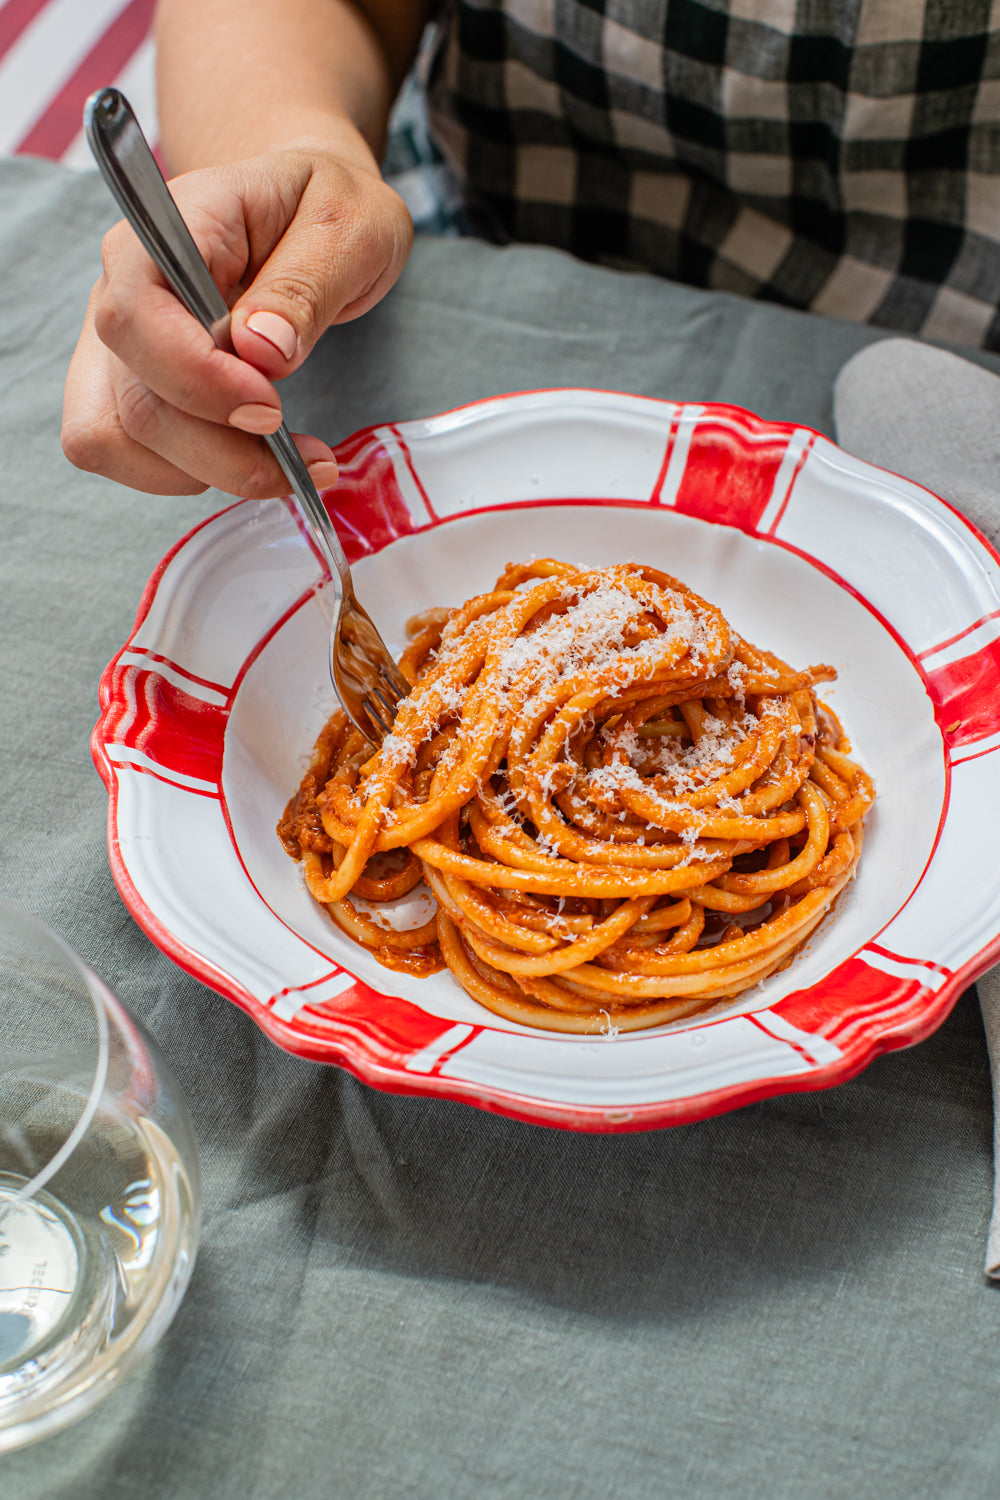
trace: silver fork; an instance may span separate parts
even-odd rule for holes
[[[123,213],[173,291],[213,337],[217,347],[233,354],[229,311],[177,207],[127,100],[117,89],[109,88],[94,92],[85,105],[84,121],[88,143],[106,182]],[[355,597],[350,567],[336,531],[284,422],[265,440],[291,486],[303,520],[329,570],[335,596],[330,643],[330,672],[336,693],[347,715],[368,739],[377,745],[390,732],[399,701],[410,690],[372,621]]]

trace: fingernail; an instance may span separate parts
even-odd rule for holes
[[[231,412],[228,418],[228,424],[248,433],[264,435],[275,432],[280,425],[282,417],[281,409],[261,403],[247,403],[238,407]]]
[[[296,351],[298,342],[296,331],[287,319],[271,311],[261,310],[252,314],[247,320],[246,327],[269,343],[281,353],[286,360],[291,360]]]
[[[319,461],[308,466],[308,471],[317,489],[330,488],[338,482],[339,472],[337,464],[331,461]]]

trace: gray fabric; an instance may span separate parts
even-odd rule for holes
[[[139,933],[111,886],[104,848],[105,795],[87,757],[98,673],[126,635],[142,585],[159,556],[219,499],[146,499],[69,469],[57,443],[61,381],[110,213],[99,182],[23,161],[0,166],[2,516],[0,522],[2,844],[0,894],[44,916],[94,964],[159,1040],[192,1107],[204,1165],[206,1206],[201,1256],[179,1316],[148,1364],[77,1427],[0,1461],[0,1493],[30,1500],[252,1500],[403,1496],[606,1500],[610,1497],[993,1497],[1000,1486],[1000,1434],[990,1396],[1000,1378],[1000,1303],[978,1268],[991,1190],[990,1083],[978,1007],[967,997],[926,1044],[879,1059],[855,1080],[828,1092],[787,1095],[688,1128],[618,1137],[580,1136],[507,1121],[457,1104],[389,1096],[280,1052],[234,1007],[179,972]],[[735,403],[831,429],[831,385],[841,364],[874,336],[863,329],[576,265],[556,253],[423,241],[399,289],[373,314],[330,335],[290,396],[293,422],[337,439],[363,423],[430,413],[497,390],[571,382]]]
[[[953,503],[974,521],[995,546],[1000,544],[1000,379],[954,354],[901,339],[889,339],[857,353],[845,366],[835,383],[834,404],[837,439],[848,451],[915,480]],[[995,1123],[995,1172],[994,1209],[988,1237],[985,1266],[987,1274],[1000,1279],[1000,1072],[1000,970],[994,969],[980,980],[978,988],[994,1079]]]
[[[836,440],[851,453],[919,482],[963,511],[997,547],[1000,543],[1000,383],[995,374],[956,354],[907,339],[888,338],[852,356],[838,376],[833,393]]]

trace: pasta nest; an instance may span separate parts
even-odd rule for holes
[[[510,1020],[555,1031],[614,1033],[673,1021],[738,995],[790,961],[855,871],[874,788],[833,713],[815,697],[815,686],[837,675],[828,665],[798,671],[738,636],[717,608],[661,570],[629,562],[590,571],[545,558],[506,567],[493,589],[454,609],[431,610],[413,619],[400,667],[411,687],[390,734],[376,752],[339,711],[330,719],[278,830],[290,854],[301,860],[308,889],[341,928],[389,967],[424,975],[446,966],[474,1000]],[[397,931],[378,908],[414,891],[424,881],[432,913],[416,927]]]

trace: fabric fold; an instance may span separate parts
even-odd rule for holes
[[[1000,378],[955,354],[910,340],[890,338],[859,351],[843,366],[834,386],[834,408],[837,442],[847,451],[925,486],[963,512],[997,548],[1000,544]],[[1000,970],[998,966],[982,976],[977,985],[989,1053],[994,1105],[994,1202],[987,1244],[985,1270],[988,1277],[1000,1281]]]

